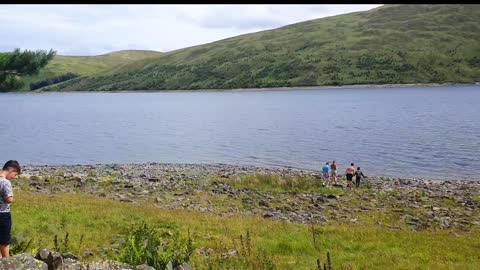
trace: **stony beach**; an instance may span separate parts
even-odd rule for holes
[[[377,226],[395,230],[411,229],[416,230],[451,228],[467,231],[474,227],[480,227],[480,181],[467,181],[461,180],[443,181],[424,179],[410,179],[383,177],[369,177],[363,181],[360,190],[346,190],[346,180],[340,180],[338,184],[328,189],[320,188],[306,191],[296,190],[277,190],[245,188],[239,187],[239,180],[257,175],[293,179],[304,179],[301,181],[320,182],[316,176],[319,172],[282,168],[266,168],[220,164],[171,164],[148,163],[144,164],[119,164],[56,166],[25,166],[22,177],[13,183],[14,188],[53,195],[57,193],[84,193],[132,204],[153,204],[160,208],[199,211],[207,214],[223,216],[256,216],[267,219],[301,223],[361,223],[368,218],[379,218],[376,222]],[[381,220],[383,216],[396,217],[387,222]]]

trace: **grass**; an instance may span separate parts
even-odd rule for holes
[[[221,254],[230,249],[241,250],[240,237],[248,232],[251,239],[251,247],[257,255],[252,258],[271,258],[277,269],[314,269],[318,258],[325,263],[327,251],[331,254],[333,269],[475,269],[480,262],[480,231],[463,232],[447,230],[418,232],[406,230],[391,230],[377,227],[366,218],[367,224],[337,224],[322,226],[270,221],[261,218],[247,217],[231,217],[227,218],[190,211],[160,209],[150,204],[128,204],[84,194],[60,194],[52,195],[40,194],[17,190],[16,201],[12,207],[13,225],[14,233],[21,233],[26,237],[32,238],[36,248],[53,247],[53,235],[63,237],[68,231],[70,249],[81,255],[88,249],[94,250],[94,257],[85,259],[115,258],[116,252],[101,249],[115,244],[115,240],[125,234],[132,223],[142,221],[159,226],[175,228],[184,231],[189,230],[197,251],[201,248],[213,248],[214,254],[208,259],[197,253],[192,258],[192,265],[197,269],[208,269],[208,265],[228,265],[228,269],[267,269],[266,265],[259,262],[247,264],[235,261],[235,257],[222,259]],[[313,244],[313,234],[316,239],[316,248]]]
[[[277,193],[280,192],[318,192],[324,194],[343,194],[343,191],[336,189],[323,187],[323,180],[320,180],[313,176],[306,176],[302,177],[294,176],[282,176],[274,174],[257,174],[251,175],[239,176],[232,179],[226,179],[218,177],[211,179],[211,183],[215,181],[224,183],[238,189],[250,189]]]
[[[150,58],[120,66],[108,72],[78,78],[46,89],[53,90],[81,90],[100,91],[123,90],[149,90],[216,89],[301,86],[367,84],[448,83],[471,83],[480,81],[480,26],[477,19],[480,15],[480,5],[385,5],[375,9],[302,22],[271,30],[242,35],[206,44],[173,51],[164,54],[159,58]]]
[[[52,61],[36,75],[27,76],[22,78],[24,85],[21,90],[25,91],[29,91],[29,87],[30,83],[40,81],[58,76],[70,72],[76,73],[83,76],[105,72],[127,63],[148,58],[161,56],[160,52],[153,51],[131,50],[127,50],[123,51],[119,51],[97,56],[65,56],[59,55],[54,57]]]

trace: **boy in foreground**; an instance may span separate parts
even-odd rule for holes
[[[21,172],[21,168],[18,162],[14,160],[8,160],[5,164],[0,172],[0,252],[2,258],[9,257],[9,247],[11,240],[11,229],[12,223],[10,211],[10,205],[13,201],[13,191],[12,186],[10,181],[16,178]]]

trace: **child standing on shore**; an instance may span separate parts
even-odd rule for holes
[[[361,170],[360,166],[359,168],[358,166],[357,169],[355,172],[356,180],[355,187],[359,189],[360,183],[361,178],[365,178],[366,177]]]
[[[333,179],[333,183],[336,184],[337,184],[337,167],[336,162],[337,161],[333,160],[331,165],[330,167],[331,171],[331,175],[330,180],[331,182]]]
[[[322,169],[324,181],[325,181],[325,186],[327,186],[328,188],[329,182],[329,162],[326,162]]]

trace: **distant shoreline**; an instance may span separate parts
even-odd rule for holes
[[[435,87],[458,86],[480,86],[479,82],[474,83],[423,83],[401,84],[363,84],[328,86],[307,86],[283,87],[261,88],[250,88],[210,89],[168,90],[130,90],[94,91],[76,90],[54,91],[39,90],[26,92],[27,93],[146,93],[169,92],[246,92],[269,91],[279,91],[302,90],[310,90],[333,89],[348,89],[381,88],[400,88],[423,87]]]
[[[150,167],[159,167],[174,171],[187,171],[196,174],[206,172],[216,174],[220,171],[231,170],[237,171],[260,172],[265,172],[272,173],[276,175],[292,174],[302,174],[309,175],[313,174],[318,175],[322,174],[319,167],[319,170],[300,168],[289,166],[264,166],[218,163],[181,163],[159,162],[143,162],[137,163],[118,163],[74,164],[37,165],[31,164],[23,164],[24,170],[28,176],[30,171],[47,171],[60,169],[67,171],[82,171],[90,169],[104,171],[113,168],[129,168],[125,171],[142,171]],[[421,181],[425,180],[439,183],[440,182],[452,181],[456,183],[469,182],[471,181],[480,183],[480,178],[465,179],[452,177],[437,178],[433,177],[405,175],[406,176],[380,175],[369,175],[371,179],[406,179],[416,181]],[[339,177],[344,175],[341,171]]]

